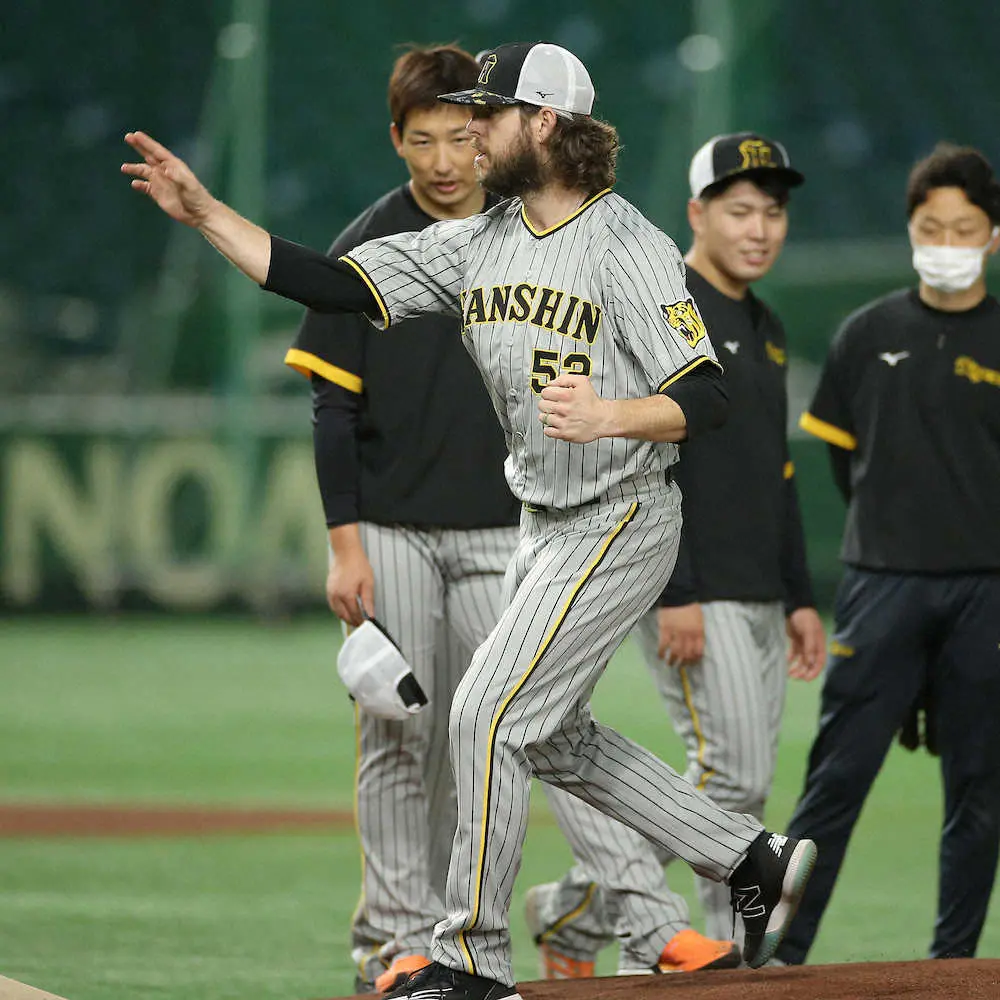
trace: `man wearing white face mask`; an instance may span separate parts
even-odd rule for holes
[[[835,604],[835,627],[826,669],[819,731],[812,747],[804,790],[789,825],[789,835],[814,839],[819,849],[817,867],[777,957],[788,964],[804,962],[834,886],[856,818],[897,731],[910,749],[922,742],[941,758],[945,813],[940,852],[938,913],[929,955],[937,958],[974,956],[991,896],[1000,845],[1000,437],[1000,303],[987,292],[983,264],[1000,246],[1000,187],[987,160],[976,150],[943,144],[912,169],[907,190],[909,229],[919,287],[898,291],[862,308],[848,319],[833,341],[815,397],[800,426],[829,443],[835,479],[849,505],[842,554],[846,567]]]
[[[913,265],[921,279],[921,298],[930,305],[948,312],[964,311],[967,306],[965,299],[977,303],[985,297],[984,270],[985,256],[996,252],[1000,226],[992,226],[988,241],[982,246],[968,246],[963,242],[982,228],[980,220],[963,209],[962,200],[968,200],[956,187],[954,194],[938,193],[934,196],[939,212],[949,200],[963,217],[953,226],[955,243],[950,241],[948,229],[935,218],[933,208],[925,211],[915,225],[911,219],[910,233],[913,249]],[[953,297],[962,292],[970,293],[958,301]],[[934,189],[941,193],[946,189]],[[949,241],[941,244],[941,238]]]

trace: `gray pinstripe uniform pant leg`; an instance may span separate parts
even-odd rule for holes
[[[720,601],[703,603],[706,641],[704,659],[695,667],[673,668],[657,657],[658,630],[655,610],[643,616],[634,633],[675,726],[687,749],[686,778],[723,807],[762,819],[773,777],[787,677],[785,619],[782,604]],[[666,885],[663,867],[673,856],[572,801],[559,803],[558,815],[579,863],[559,882],[557,890],[545,896],[540,916],[544,925],[564,924],[546,939],[565,955],[588,960],[617,933],[622,940],[621,969],[645,968],[655,962],[678,919],[678,904]],[[698,880],[698,891],[706,915],[706,933],[713,938],[728,938],[733,930],[728,887],[704,878]],[[613,858],[603,857],[595,845],[610,843],[621,845]]]
[[[450,743],[458,797],[458,820],[447,886],[447,916],[436,928],[432,957],[445,964],[511,984],[508,913],[526,827],[531,776],[562,787],[632,827],[708,876],[722,880],[732,872],[761,828],[754,820],[719,808],[654,755],[594,720],[589,709],[590,696],[610,656],[664,586],[675,562],[680,523],[680,490],[662,485],[662,476],[625,483],[597,502],[566,512],[524,512],[520,544],[508,574],[506,592],[511,596],[495,629],[477,652],[456,693],[451,712]]]
[[[500,611],[504,574],[517,543],[517,527],[471,530],[426,530],[361,523],[361,539],[374,571],[376,615],[397,641],[431,702],[425,711],[405,722],[388,721],[358,712],[358,755],[356,785],[356,812],[362,851],[362,893],[351,924],[352,957],[359,975],[370,982],[399,954],[429,954],[433,928],[443,912],[443,891],[455,821],[454,787],[447,748],[450,699],[477,646],[487,637]]]

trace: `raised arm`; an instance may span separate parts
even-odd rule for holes
[[[132,177],[131,187],[147,195],[170,217],[200,231],[210,243],[242,271],[259,284],[265,284],[270,264],[271,240],[267,232],[212,196],[183,160],[143,132],[126,133],[125,140],[142,158],[143,162],[122,164],[121,172]]]

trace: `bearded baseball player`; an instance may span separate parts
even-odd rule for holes
[[[587,69],[572,53],[548,42],[504,45],[485,55],[476,87],[439,98],[467,106],[481,180],[505,201],[483,214],[365,243],[338,261],[272,236],[212,197],[183,162],[143,132],[125,136],[144,161],[121,167],[170,216],[195,228],[261,286],[321,311],[362,312],[382,328],[427,311],[461,316],[464,341],[483,377],[507,440],[506,481],[523,506],[519,544],[505,581],[506,606],[489,638],[479,647],[455,694],[450,717],[450,751],[457,787],[458,823],[452,850],[443,919],[436,925],[431,962],[388,995],[426,1000],[498,1000],[519,996],[511,973],[509,905],[526,829],[531,776],[567,789],[730,888],[746,927],[745,960],[756,967],[768,961],[780,941],[815,864],[815,844],[767,833],[753,817],[724,810],[648,751],[594,720],[589,707],[591,692],[618,644],[664,589],[676,559],[681,519],[680,496],[671,474],[680,441],[723,423],[727,406],[721,370],[684,281],[684,265],[674,243],[611,189],[618,143],[614,128],[591,117],[594,91]]]
[[[812,680],[824,666],[824,626],[814,606],[796,489],[787,445],[786,336],[778,317],[750,288],[774,266],[787,236],[789,191],[803,181],[781,144],[749,131],[713,137],[691,159],[688,216],[694,239],[686,256],[688,285],[706,321],[715,351],[725,360],[730,409],[726,426],[682,446],[677,478],[682,488],[684,521],[680,558],[659,605],[640,619],[636,634],[674,725],[686,744],[689,780],[726,808],[762,818],[774,772],[787,675]],[[544,976],[554,979],[593,975],[596,951],[617,933],[622,940],[619,972],[694,970],[738,965],[738,953],[723,951],[716,940],[731,933],[732,915],[725,887],[709,879],[697,880],[709,940],[681,928],[687,913],[682,901],[670,900],[662,874],[665,855],[654,861],[650,845],[571,796],[554,795],[551,802],[580,862],[559,882],[534,887],[527,895],[527,921],[540,948]],[[591,868],[591,858],[618,860],[614,879],[603,884]]]

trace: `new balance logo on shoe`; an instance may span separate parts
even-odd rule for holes
[[[761,890],[759,884],[749,886],[742,886],[733,890],[734,908],[742,914],[744,918],[762,917],[766,911],[764,905],[759,902],[761,898]]]
[[[775,834],[771,834],[768,841],[768,845],[776,855],[780,858],[784,847],[788,840],[786,836]]]

